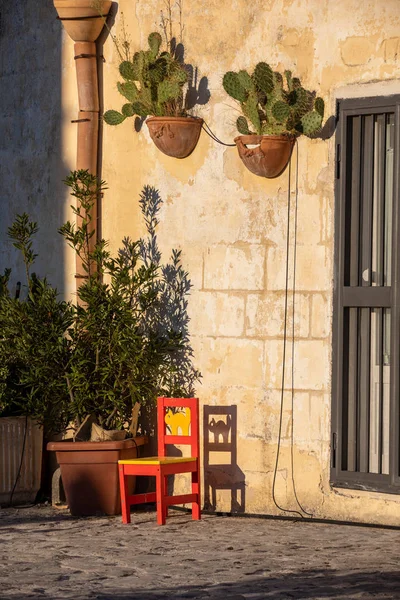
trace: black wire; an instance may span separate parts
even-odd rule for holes
[[[22,467],[25,449],[26,440],[27,434],[28,418],[26,415],[25,420],[25,427],[21,457],[18,471],[16,479],[12,490],[10,495],[9,506],[11,507],[12,505],[12,501],[15,490],[19,479]]]
[[[294,224],[294,239],[293,262],[293,280],[292,303],[292,355],[291,378],[291,412],[292,416],[291,437],[291,469],[293,490],[296,501],[300,509],[308,516],[313,517],[313,514],[306,511],[301,504],[298,498],[296,488],[294,474],[294,369],[295,361],[294,357],[295,324],[295,305],[296,283],[296,269],[297,247],[297,228],[298,206],[298,183],[299,161],[299,154],[297,140],[296,141],[296,176],[295,199]]]
[[[204,122],[202,126],[203,130],[215,141],[220,144],[229,147],[235,147],[236,145],[235,143],[231,144],[228,144],[223,142],[213,133],[211,129],[205,121]]]
[[[281,393],[280,410],[279,427],[277,448],[272,487],[272,498],[274,503],[278,510],[299,515],[302,519],[304,518],[303,514],[296,510],[286,509],[280,506],[277,502],[275,496],[275,488],[279,459],[281,443],[283,414],[284,394],[285,372],[286,347],[287,335],[288,300],[289,263],[290,233],[290,218],[291,200],[290,196],[291,190],[291,161],[289,162],[288,181],[288,200],[287,223],[286,256],[285,294],[284,313],[284,326],[283,347],[282,370],[282,378]]]

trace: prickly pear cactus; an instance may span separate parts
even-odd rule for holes
[[[324,102],[322,98],[316,97],[315,93],[303,88],[299,78],[292,76],[292,72],[288,70],[284,71],[284,75],[278,72],[274,72],[266,62],[259,62],[251,75],[245,69],[238,72],[228,71],[223,78],[223,86],[228,95],[240,103],[243,115],[236,120],[237,130],[243,135],[254,133],[261,135],[290,135],[297,136],[303,134],[310,136],[316,133],[321,127],[324,114]]]
[[[184,97],[184,87],[188,80],[188,76],[184,66],[174,55],[167,51],[160,52],[162,41],[161,34],[154,32],[148,36],[148,43],[149,49],[136,52],[131,60],[125,60],[119,66],[119,71],[124,81],[117,84],[117,89],[128,102],[124,104],[120,112],[113,110],[106,111],[103,118],[108,125],[117,125],[121,123],[128,117],[136,116],[145,117],[149,115],[158,116],[185,116]]]

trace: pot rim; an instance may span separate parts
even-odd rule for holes
[[[48,442],[46,448],[49,451],[64,452],[87,451],[99,451],[114,450],[124,448],[132,448],[144,445],[148,442],[147,436],[136,436],[138,437],[117,441],[106,441],[94,442],[88,441],[78,442],[68,441]]]
[[[153,122],[159,122],[172,121],[176,123],[183,122],[181,123],[186,123],[190,122],[198,124],[203,124],[203,119],[199,117],[188,116],[184,117],[166,116],[150,116],[146,119],[146,123]]]
[[[272,141],[287,142],[292,144],[296,141],[297,137],[296,135],[292,134],[269,135],[267,134],[262,135],[254,134],[248,134],[246,135],[240,135],[234,138],[234,142],[240,141],[244,144],[250,144],[259,143],[262,141],[267,139]]]

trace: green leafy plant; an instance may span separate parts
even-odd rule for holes
[[[117,125],[121,123],[127,118],[136,115],[140,117],[155,116],[187,116],[184,98],[184,87],[188,80],[188,73],[183,64],[177,57],[172,48],[161,52],[162,38],[158,32],[152,32],[148,38],[148,49],[136,52],[131,60],[123,60],[119,66],[119,71],[124,81],[117,84],[118,90],[127,101],[122,107],[121,111],[111,110],[106,111],[104,115],[105,122],[110,125]]]
[[[293,77],[291,71],[285,71],[283,76],[278,72],[274,72],[266,62],[259,62],[251,75],[245,69],[238,72],[228,71],[223,78],[223,86],[228,95],[239,102],[243,115],[238,117],[236,123],[239,133],[243,135],[255,134],[262,135],[291,135],[298,136],[303,134],[310,136],[316,133],[321,127],[324,114],[324,101],[313,92],[306,89],[301,85],[300,79]],[[252,127],[248,126],[250,121]]]
[[[36,256],[33,251],[33,237],[38,231],[37,224],[29,219],[28,214],[19,215],[7,232],[13,244],[21,253],[25,267],[26,279],[26,298],[20,299],[12,296],[9,290],[10,269],[6,269],[0,280],[0,412],[1,416],[18,415],[30,416],[43,426],[47,432],[64,430],[70,418],[67,385],[65,374],[70,355],[70,341],[66,334],[73,321],[73,309],[71,304],[58,299],[57,291],[44,279],[31,272]]]
[[[187,272],[183,268],[179,251],[173,249],[171,260],[163,265],[157,242],[157,217],[162,201],[157,190],[146,185],[139,198],[148,236],[135,241],[125,237],[117,254],[112,256],[104,239],[93,242],[94,232],[91,213],[96,197],[106,186],[87,171],[74,171],[65,180],[77,202],[72,208],[78,224],[67,222],[58,231],[79,256],[85,276],[78,290],[76,303],[59,301],[56,289],[30,271],[36,256],[33,251],[32,238],[37,233],[37,225],[25,214],[18,216],[9,233],[15,247],[22,253],[27,276],[27,296],[24,301],[12,297],[9,291],[10,269],[0,276],[0,414],[28,415],[44,425],[47,431],[61,431],[73,420],[78,426],[88,414],[93,414],[104,429],[122,429],[129,422],[135,401],[146,407],[154,406],[157,395],[191,396],[200,377],[192,362],[193,353],[188,336],[187,296],[192,288]]]
[[[96,195],[105,187],[86,171],[78,171],[71,174],[66,180],[78,202],[73,210],[77,216],[87,215],[77,225],[67,222],[59,231],[79,256],[87,276],[78,291],[79,301],[75,307],[74,322],[69,331],[72,353],[66,373],[70,397],[70,408],[73,418],[79,422],[88,414],[95,414],[99,424],[106,429],[120,429],[130,420],[134,402],[153,405],[158,394],[180,395],[193,393],[193,384],[200,376],[191,363],[192,352],[185,327],[179,314],[186,309],[186,297],[190,289],[190,283],[180,263],[180,254],[174,250],[172,263],[163,266],[156,241],[157,214],[162,199],[154,188],[146,186],[141,194],[140,203],[148,234],[148,239],[134,241],[125,237],[116,256],[110,255],[107,242],[99,239],[90,252],[91,210]]]

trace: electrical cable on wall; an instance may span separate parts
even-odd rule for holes
[[[204,121],[202,128],[207,134],[212,139],[216,142],[224,146],[231,147],[235,147],[236,145],[235,143],[231,144],[225,143],[220,140],[212,131],[208,124]]]
[[[295,484],[294,473],[294,365],[295,311],[296,255],[297,233],[298,190],[298,146],[296,140],[296,150],[297,154],[296,169],[295,204],[294,231],[293,279],[292,300],[292,353],[291,376],[291,409],[292,413],[291,426],[291,467],[293,491],[298,506],[302,512],[298,510],[284,508],[279,505],[276,499],[275,490],[281,445],[284,397],[285,381],[285,369],[287,337],[288,305],[289,283],[290,241],[290,223],[291,201],[291,161],[289,162],[288,171],[288,198],[287,221],[286,244],[285,296],[284,305],[284,322],[283,345],[281,391],[279,425],[277,448],[272,487],[272,498],[275,506],[281,511],[297,515],[304,520],[304,513],[312,518],[312,514],[306,511],[302,506],[298,498]]]
[[[296,142],[296,173],[295,196],[294,225],[293,256],[293,277],[292,300],[292,354],[291,377],[291,412],[292,416],[291,427],[291,467],[293,491],[297,504],[301,510],[310,517],[313,517],[313,514],[305,510],[299,501],[296,489],[294,474],[295,469],[294,468],[294,384],[295,346],[295,306],[296,284],[296,270],[297,248],[297,237],[298,201],[298,185],[299,157],[298,146]]]

